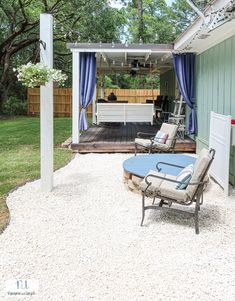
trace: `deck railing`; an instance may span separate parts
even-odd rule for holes
[[[119,101],[127,101],[130,103],[139,103],[144,102],[148,99],[155,99],[160,93],[160,89],[152,89],[154,90],[148,89],[105,89],[105,98],[107,99],[108,95],[113,91]],[[67,117],[71,116],[72,110],[72,88],[54,88],[54,115],[60,117]],[[40,88],[28,88],[28,115],[32,116],[40,114]],[[92,112],[92,108],[91,104],[88,108],[88,113],[90,116]]]

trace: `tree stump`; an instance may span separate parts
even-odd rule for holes
[[[143,179],[144,178],[142,178],[127,172],[124,169],[123,176],[123,180],[129,190],[135,193],[141,194],[140,193],[139,185],[140,183]]]

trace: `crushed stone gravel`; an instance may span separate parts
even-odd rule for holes
[[[51,193],[41,193],[39,180],[26,184],[9,195],[7,201],[11,214],[10,224],[0,237],[0,301],[19,299],[15,296],[8,296],[5,290],[5,281],[11,279],[38,279],[39,289],[34,297],[23,296],[18,300],[63,301],[111,300],[124,301],[140,300],[146,301],[197,300],[217,300],[230,301],[235,300],[235,195],[225,198],[222,189],[211,180],[208,186],[204,198],[204,203],[199,214],[200,235],[195,235],[193,219],[175,214],[150,210],[146,214],[144,226],[140,228],[141,212],[141,196],[128,191],[123,183],[122,174],[122,163],[131,154],[89,154],[77,156],[65,167],[55,172],[55,187]]]

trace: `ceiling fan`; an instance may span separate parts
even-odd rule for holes
[[[131,70],[137,71],[141,68],[149,68],[151,67],[151,63],[149,62],[144,62],[144,63],[139,61],[138,59],[134,59],[131,63]]]

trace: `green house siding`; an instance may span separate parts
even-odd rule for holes
[[[235,36],[234,36],[197,56],[196,61],[196,96],[197,104],[198,124],[197,149],[198,151],[204,146],[208,147],[209,136],[210,114],[211,111],[222,114],[231,115],[235,119]],[[235,186],[235,150],[233,146],[231,149],[230,168],[230,182]]]
[[[160,94],[163,95],[167,95],[169,100],[169,106],[168,110],[173,112],[174,106],[173,101],[175,98],[175,82],[176,78],[175,77],[175,73],[173,69],[172,69],[160,75]],[[168,86],[168,91],[166,91],[166,89]]]

